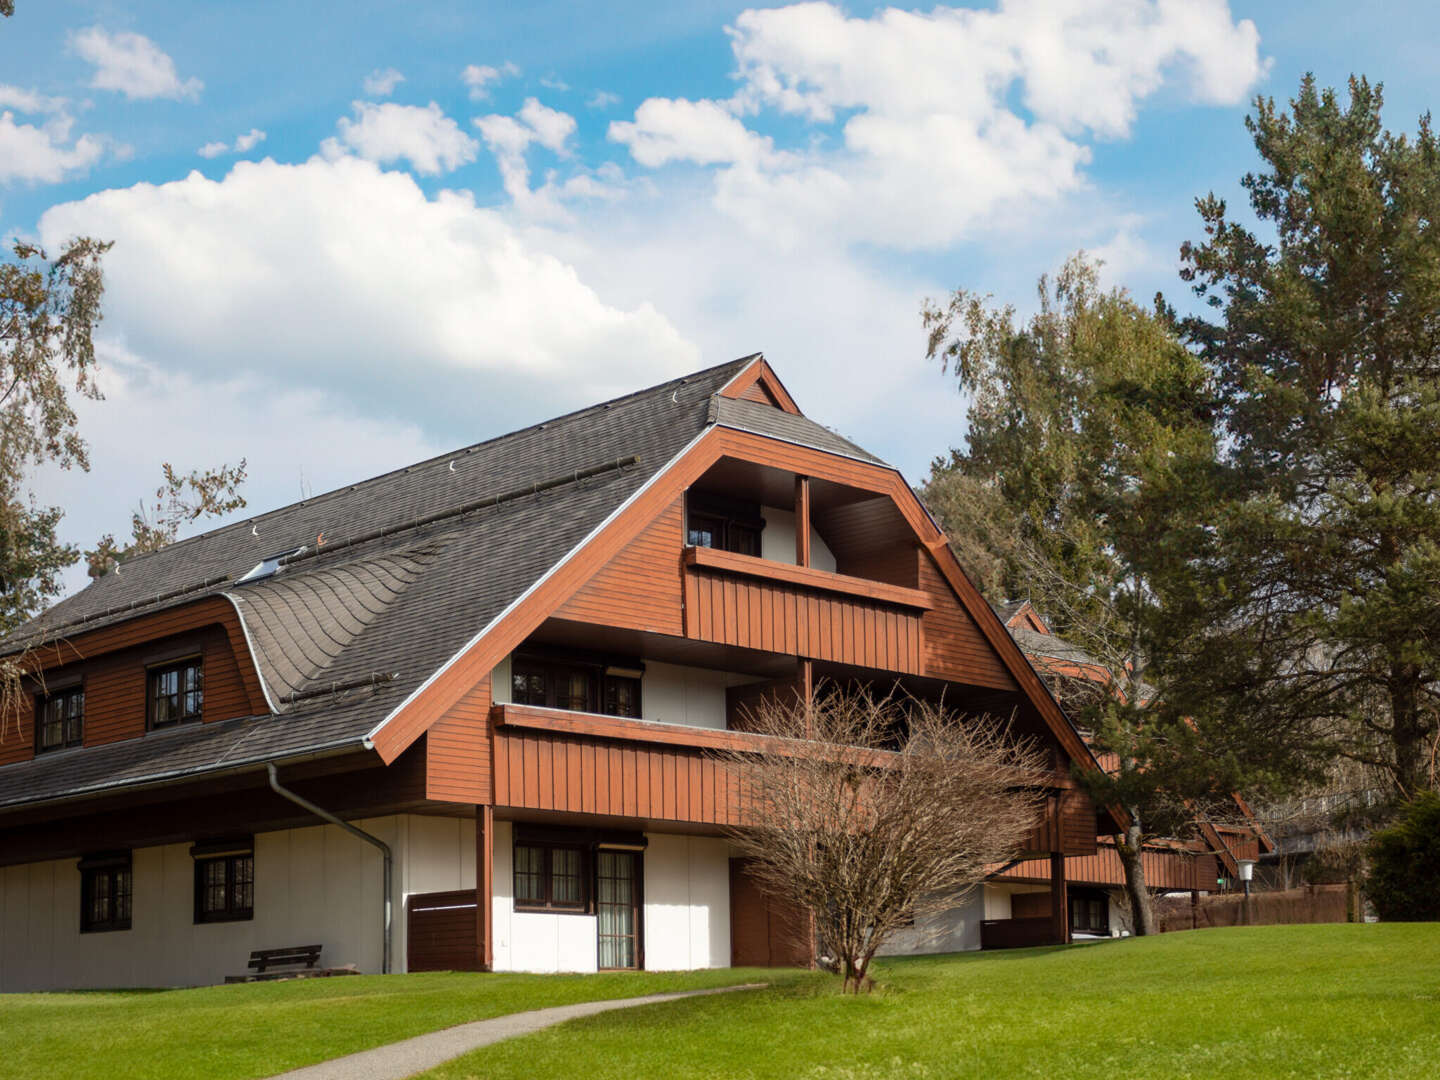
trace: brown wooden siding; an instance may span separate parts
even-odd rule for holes
[[[775,407],[779,406],[774,396],[761,381],[756,381],[740,393],[740,399]]]
[[[984,637],[974,619],[963,607],[930,558],[920,558],[919,586],[931,599],[932,607],[923,617],[926,647],[923,673],[929,676],[971,684],[1010,690],[1017,687],[1016,681],[1007,670],[1004,663]]]
[[[85,689],[84,746],[96,746],[142,735],[146,731],[147,666],[188,655],[202,655],[204,666],[204,722],[268,713],[234,608],[222,598],[215,597],[113,626],[69,637],[37,649],[35,656],[47,686],[58,687],[81,681]],[[11,720],[0,740],[0,765],[33,757],[34,712],[27,708],[19,719],[19,731]]]
[[[682,594],[679,560],[683,544],[684,496],[673,501],[657,519],[615,556],[555,614],[559,617],[578,621],[677,636],[682,635]]]
[[[916,610],[775,581],[717,573],[695,568],[685,574],[687,634],[700,640],[815,659],[908,673],[920,673],[923,645],[920,613]]]
[[[741,823],[741,801],[737,783],[725,765],[698,748],[614,741],[504,726],[495,729],[495,800],[499,807],[633,817],[657,820],[724,825]]]
[[[1146,848],[1142,855],[1148,885],[1153,889],[1214,890],[1216,880],[1214,856],[1175,849]],[[1071,855],[1066,858],[1066,878],[1073,885],[1123,886],[1125,879],[1118,853],[1113,844],[1098,845],[1094,853],[1089,855]],[[1048,881],[1050,872],[1048,859],[1028,859],[1020,862],[996,875],[994,880]]]
[[[411,895],[406,901],[407,931],[407,970],[411,972],[432,971],[473,971],[481,969],[480,952],[477,946],[477,893],[474,889],[450,892]]]
[[[730,878],[731,965],[737,967],[809,967],[814,961],[813,936],[808,932],[809,920],[792,905],[777,900],[762,890],[744,859],[730,859]]]
[[[479,804],[493,804],[491,732],[491,682],[488,676],[451,708],[427,733],[426,795],[431,800]]]

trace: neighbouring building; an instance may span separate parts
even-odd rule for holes
[[[1206,893],[1225,892],[1237,887],[1240,860],[1258,860],[1275,849],[1274,841],[1255,819],[1246,802],[1236,794],[1233,816],[1218,822],[1197,813],[1192,834],[1183,838],[1161,838],[1148,841],[1142,853],[1147,885],[1153,897],[1186,892],[1194,899]],[[1115,937],[1131,932],[1129,906],[1124,897],[1124,871],[1113,836],[1101,837],[1094,852],[1066,857],[1066,874],[1069,929],[1073,938]],[[1115,682],[1106,666],[1077,645],[1053,633],[1047,622],[1028,600],[999,605],[996,611],[1036,671],[1054,687],[1065,679],[1110,686]],[[1033,891],[1012,901],[1013,922],[986,926],[986,946],[1032,945],[1048,937],[1050,867],[1046,861],[1024,858],[994,873],[991,882],[1026,883]],[[1101,768],[1114,768],[1118,763],[1113,754],[1096,753]]]
[[[1071,767],[1096,762],[1000,620],[968,581],[941,532],[897,471],[802,414],[767,363],[757,355],[694,374],[197,536],[126,562],[0,645],[30,652],[34,709],[0,738],[0,989],[200,984],[243,971],[249,950],[321,943],[324,964],[402,971],[438,968],[549,971],[804,963],[812,958],[786,911],[771,903],[728,849],[723,830],[737,821],[735,792],[710,750],[756,739],[735,722],[748,701],[833,680],[895,685],[977,712],[1010,717],[1049,754],[1048,808],[1023,853],[1046,880],[996,878],[947,919],[935,950],[980,947],[982,926],[1046,902],[1045,940],[1067,941],[1066,860],[1097,856],[1097,836],[1116,827],[1072,781]],[[367,834],[368,840],[317,816],[315,807]]]

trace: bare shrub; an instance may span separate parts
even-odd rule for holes
[[[751,708],[747,730],[767,738],[747,741],[747,748],[721,753],[738,776],[744,826],[731,830],[732,843],[749,859],[762,889],[809,914],[823,951],[833,957],[848,991],[862,989],[875,951],[902,929],[924,936],[928,917],[954,907],[995,866],[1016,856],[1039,815],[1043,796],[1035,787],[1043,759],[1032,748],[1009,737],[1007,725],[987,717],[967,718],[941,706],[912,698],[836,690],[807,702],[770,698]]]

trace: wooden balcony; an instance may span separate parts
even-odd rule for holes
[[[922,618],[931,605],[928,595],[920,590],[707,548],[689,547],[683,552],[685,633],[688,638],[896,672],[921,673],[925,653]]]

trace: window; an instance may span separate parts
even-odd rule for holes
[[[131,926],[132,892],[132,870],[128,853],[116,855],[89,857],[80,861],[80,868],[82,877],[81,932],[99,932],[128,930]]]
[[[246,920],[253,918],[254,896],[254,865],[253,852],[247,851],[195,857],[195,922],[200,923]]]
[[[37,718],[37,730],[36,745],[38,752],[42,752],[81,745],[83,736],[84,692],[82,687],[76,686],[39,697],[36,702]]]
[[[517,656],[511,661],[511,699],[515,704],[532,705],[634,718],[641,717],[640,701],[641,671],[637,668],[615,668],[596,663]]]
[[[1101,893],[1088,893],[1072,892],[1069,897],[1070,919],[1070,926],[1072,933],[1109,935],[1108,913],[1108,899]]]
[[[764,521],[757,504],[746,503],[693,492],[687,499],[687,545],[695,547],[706,547],[759,557],[761,553],[761,532],[764,527]]]
[[[203,704],[203,675],[202,660],[197,657],[149,670],[149,720],[151,729],[201,719]]]
[[[543,843],[529,840],[516,843],[514,850],[514,902],[516,910],[560,911],[586,912],[588,905],[585,869],[584,847],[578,844]]]

